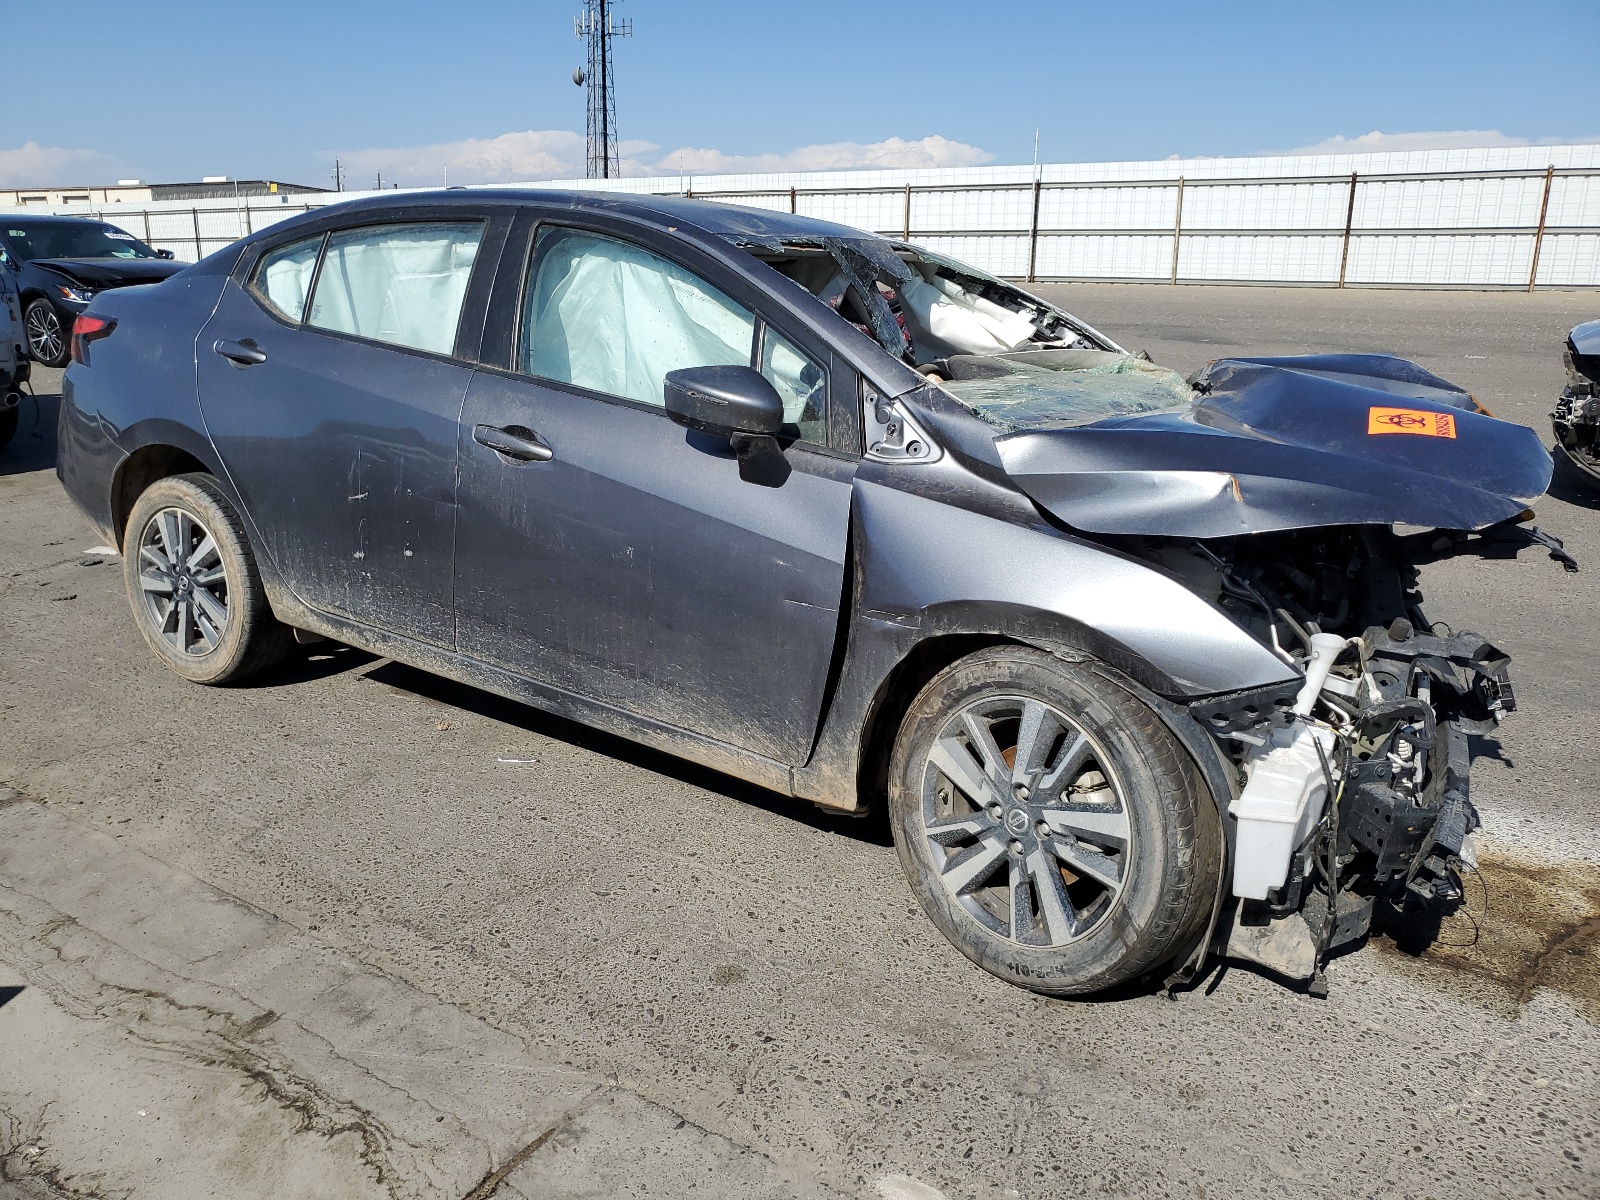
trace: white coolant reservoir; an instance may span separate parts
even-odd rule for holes
[[[1244,764],[1248,779],[1243,791],[1229,806],[1237,821],[1233,884],[1236,897],[1265,900],[1269,892],[1285,883],[1293,850],[1307,839],[1319,820],[1327,800],[1327,782],[1317,744],[1332,764],[1335,736],[1331,729],[1298,721],[1288,728],[1275,730],[1264,745],[1251,751]],[[1312,653],[1306,669],[1306,680],[1293,708],[1298,717],[1308,718],[1347,639],[1324,633],[1312,637]]]

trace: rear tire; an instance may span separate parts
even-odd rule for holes
[[[148,645],[173,671],[196,684],[215,685],[239,681],[281,660],[292,644],[292,632],[274,618],[240,518],[213,477],[196,473],[160,479],[140,496],[130,515],[124,539],[124,575],[135,620]]]
[[[1059,997],[1096,992],[1146,975],[1188,949],[1201,934],[1217,889],[1221,828],[1216,806],[1190,758],[1157,714],[1126,691],[1086,668],[1032,648],[1008,645],[978,651],[936,675],[911,703],[896,740],[889,778],[890,820],[901,864],[928,916],[963,954],[1001,979]]]

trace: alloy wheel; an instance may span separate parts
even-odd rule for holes
[[[1059,947],[1079,940],[1103,923],[1116,907],[1128,881],[1133,834],[1124,793],[1105,754],[1081,728],[1057,708],[1027,697],[988,697],[963,707],[944,726],[926,759],[921,800],[921,830],[943,886],[966,913],[992,933],[1024,946]]]
[[[192,513],[171,506],[155,513],[143,528],[138,545],[139,583],[147,612],[160,635],[179,654],[199,657],[214,651],[227,631],[230,617],[227,578],[216,539]]]
[[[30,307],[25,316],[26,337],[31,357],[40,362],[49,363],[57,362],[62,356],[65,348],[65,337],[60,317],[48,303],[39,303]]]

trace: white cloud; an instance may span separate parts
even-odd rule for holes
[[[37,141],[30,141],[17,148],[0,149],[0,187],[40,187],[56,185],[77,185],[101,182],[114,178],[120,165],[113,157],[94,150],[41,146]]]
[[[1569,138],[1543,138],[1533,139],[1506,135],[1494,130],[1458,130],[1402,133],[1387,133],[1375,131],[1349,138],[1337,135],[1312,145],[1304,146],[1279,153],[1296,154],[1327,154],[1430,150],[1441,149],[1580,144],[1600,142],[1600,136]]]
[[[339,159],[351,189],[371,188],[380,172],[386,184],[421,186],[443,183],[447,170],[450,183],[506,183],[582,177],[585,172],[585,138],[578,132],[560,130],[512,132],[495,137],[404,148],[383,148],[323,153],[325,160]],[[677,174],[680,169],[698,174],[887,167],[927,167],[976,165],[992,161],[994,156],[972,145],[933,135],[910,141],[896,137],[869,144],[850,142],[811,145],[781,153],[730,155],[714,149],[685,147],[661,153],[658,145],[644,141],[622,141],[619,146],[623,175]]]
[[[451,183],[503,183],[580,176],[584,174],[585,146],[584,135],[562,129],[505,133],[494,138],[465,140],[415,147],[366,149],[322,154],[328,161],[337,158],[345,173],[349,189],[372,188],[380,171],[386,185],[392,182],[413,187],[442,184],[447,171]]]
[[[669,173],[681,169],[703,174],[712,173],[802,171],[860,168],[901,168],[969,166],[991,162],[995,156],[976,146],[934,135],[911,141],[896,137],[873,143],[840,142],[810,145],[786,152],[734,156],[715,149],[683,147],[660,156],[656,169]]]

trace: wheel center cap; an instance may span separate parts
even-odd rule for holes
[[[1010,832],[1015,835],[1021,835],[1028,827],[1031,820],[1026,810],[1018,808],[1009,811],[1005,818],[1005,825]]]

